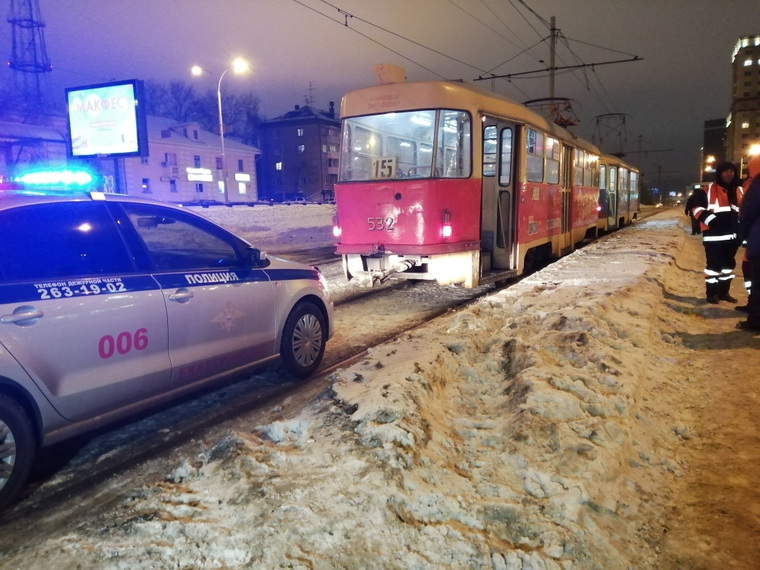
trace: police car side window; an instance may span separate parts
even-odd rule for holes
[[[171,209],[149,205],[124,203],[123,207],[145,245],[154,270],[159,271],[178,271],[183,270],[241,266],[237,250],[228,236],[218,232],[211,226],[205,227],[201,220]]]
[[[134,267],[116,226],[102,203],[69,202],[28,205],[0,212],[0,278],[6,282],[11,282],[132,273]]]

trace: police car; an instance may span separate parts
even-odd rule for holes
[[[123,195],[88,192],[39,191],[15,186],[0,190],[0,507],[8,504],[21,490],[38,449],[146,408],[173,399],[216,380],[278,360],[288,375],[305,378],[318,368],[333,328],[333,307],[324,280],[317,268],[277,258],[270,258],[240,238],[200,216],[176,206]]]

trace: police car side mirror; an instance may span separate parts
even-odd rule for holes
[[[266,253],[256,248],[249,248],[247,251],[249,264],[253,267],[264,267],[269,265],[269,261],[267,257]]]

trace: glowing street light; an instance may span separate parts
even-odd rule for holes
[[[227,165],[225,153],[224,130],[224,125],[222,107],[222,99],[221,90],[222,80],[227,73],[231,71],[236,74],[244,73],[249,70],[249,64],[245,59],[238,57],[231,62],[231,65],[222,72],[219,78],[217,86],[217,95],[219,122],[221,149],[222,183],[225,204],[229,201],[228,192],[228,186]],[[207,70],[195,64],[191,70],[193,75],[198,76]]]
[[[747,156],[742,155],[740,161],[740,170],[739,172],[740,176],[743,176],[744,165],[745,163],[745,158],[747,159],[747,163],[753,157],[760,154],[760,144],[752,144],[749,148],[747,152]]]

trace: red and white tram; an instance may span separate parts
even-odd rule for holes
[[[341,100],[342,140],[339,181],[335,188],[337,253],[342,256],[345,276],[370,285],[389,278],[437,280],[441,285],[454,283],[469,287],[506,279],[526,271],[536,259],[561,256],[573,250],[584,238],[597,236],[600,150],[519,103],[457,82],[432,81],[385,84],[350,92]]]
[[[602,232],[611,231],[626,226],[636,219],[640,208],[639,193],[639,171],[616,156],[604,155],[600,158],[599,177],[599,186],[600,190],[599,203],[599,220],[598,229]]]

